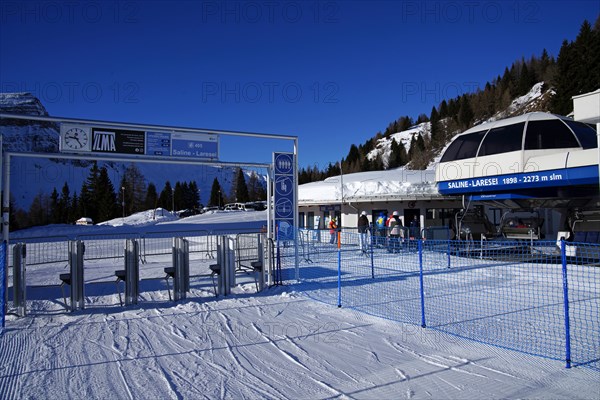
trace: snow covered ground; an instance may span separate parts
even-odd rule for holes
[[[257,294],[253,275],[241,274],[231,296],[216,298],[206,269],[193,271],[187,300],[176,303],[170,301],[161,269],[168,261],[168,256],[154,258],[142,271],[141,297],[137,306],[121,307],[112,273],[117,266],[110,259],[94,261],[92,271],[104,271],[86,284],[86,310],[65,313],[61,290],[57,283],[42,283],[57,270],[47,275],[38,267],[31,267],[31,276],[40,279],[40,286],[28,286],[28,317],[7,316],[6,330],[0,340],[0,399],[40,398],[137,398],[260,398],[305,399],[346,398],[390,399],[395,398],[570,398],[598,399],[600,395],[600,372],[582,367],[566,369],[564,363],[461,339],[436,330],[423,329],[413,324],[398,323],[314,301],[303,295],[298,285],[275,286]],[[63,226],[19,233],[12,236],[76,236],[82,227],[97,232],[141,229],[154,232],[222,229],[243,221],[260,226],[266,217],[258,212],[232,212],[198,216],[179,221],[151,222],[141,215],[137,221],[110,222],[113,226],[76,227]]]

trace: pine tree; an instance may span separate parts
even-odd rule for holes
[[[396,168],[400,166],[398,158],[399,154],[399,146],[398,142],[394,139],[392,139],[391,142],[390,150],[390,155],[388,159],[388,169],[391,169]]]
[[[249,201],[249,197],[248,188],[245,179],[245,175],[242,169],[238,168],[236,180],[235,197],[236,201],[241,203],[245,203]]]
[[[440,105],[439,110],[439,115],[440,119],[443,119],[448,117],[448,106],[446,100],[443,100]]]
[[[28,216],[26,212],[17,206],[14,199],[11,194],[9,201],[9,213],[11,217],[9,220],[9,228],[10,232],[29,227],[28,222]]]
[[[70,196],[70,189],[66,181],[62,189],[60,198],[58,203],[59,215],[59,221],[62,223],[67,223],[71,222],[70,217],[72,213],[71,206],[72,208],[72,200]]]
[[[360,159],[360,153],[358,147],[353,144],[350,146],[350,150],[346,159],[346,161],[348,165],[349,166]]]
[[[49,208],[48,206],[49,200],[47,196],[40,192],[34,198],[30,206],[28,214],[29,218],[29,226],[38,226],[47,225],[49,222]]]
[[[213,183],[211,188],[211,192],[209,201],[208,205],[211,206],[216,206],[220,207],[224,204],[223,195],[221,188],[221,186],[217,178],[214,178]]]
[[[440,118],[437,110],[435,106],[433,106],[430,115],[430,124],[431,128],[430,129],[431,139],[433,143],[437,143],[439,139],[440,135],[440,131],[439,122]]]
[[[428,116],[426,114],[422,113],[423,114],[419,114],[418,118],[416,123],[419,124],[426,122],[429,122],[430,120]]]
[[[535,81],[535,77],[532,70],[530,73],[530,71],[525,62],[522,67],[517,87],[517,95],[521,96],[529,92],[534,84],[538,82]]]
[[[146,181],[144,176],[135,163],[131,163],[125,170],[123,176],[123,185],[120,187],[125,187],[126,197],[126,210],[129,215],[146,209],[145,204],[147,190]]]
[[[180,210],[185,207],[183,206],[184,194],[184,189],[182,184],[178,181],[175,184],[173,193],[174,199],[173,197],[174,210]]]
[[[90,169],[90,172],[86,180],[82,185],[80,199],[82,208],[85,214],[81,216],[91,218],[95,223],[97,220],[97,203],[96,190],[99,173],[99,168],[96,162],[94,161]]]
[[[200,192],[196,182],[194,181],[190,181],[188,186],[190,194],[190,208],[194,209],[198,209],[200,206]]]
[[[55,187],[50,196],[50,219],[49,221],[52,225],[60,222],[59,196],[58,192]]]
[[[426,148],[423,136],[420,134],[417,135],[416,144],[417,148],[419,152],[421,152],[425,151]]]
[[[577,63],[572,44],[565,40],[562,44],[557,61],[557,74],[554,82],[554,86],[556,90],[556,95],[552,98],[551,105],[552,111],[558,114],[566,115],[572,111],[572,104],[571,97],[576,91],[576,77]]]
[[[160,194],[158,202],[159,202],[160,207],[167,210],[171,210],[173,208],[172,203],[173,197],[173,189],[169,181],[166,181],[165,185],[163,189]]]
[[[158,203],[158,195],[155,184],[153,183],[149,183],[147,189],[145,200],[144,202],[145,206],[144,208],[147,210],[155,209],[157,207]]]
[[[106,221],[116,217],[117,215],[117,199],[114,187],[111,181],[110,181],[106,167],[102,167],[100,170],[95,190],[97,213],[95,222]]]
[[[258,179],[258,174],[254,171],[252,171],[248,182],[248,189],[249,201],[256,201],[260,200],[258,196],[259,188],[260,185]],[[303,168],[305,180],[306,179],[307,173]]]
[[[409,160],[412,160],[414,155],[417,150],[416,145],[416,137],[413,135],[411,139],[408,155]]]
[[[458,114],[458,120],[460,124],[463,129],[467,129],[471,125],[473,118],[473,112],[471,108],[469,100],[467,96],[463,95],[460,101],[460,106]]]
[[[72,197],[71,202],[68,213],[68,221],[69,223],[73,223],[83,215],[85,215],[81,208],[81,203],[80,199],[77,195],[77,192],[74,192]]]

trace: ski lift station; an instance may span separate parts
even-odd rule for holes
[[[444,150],[436,170],[414,171],[401,169],[350,174],[328,178],[322,182],[301,185],[299,192],[299,221],[300,227],[326,229],[329,218],[338,218],[343,228],[355,228],[361,211],[366,211],[372,224],[382,212],[386,217],[398,210],[403,225],[407,228],[416,216],[423,238],[441,232],[435,228],[448,227],[450,238],[470,236],[475,239],[501,237],[512,239],[555,239],[561,235],[573,238],[577,230],[600,232],[600,215],[597,128],[600,124],[600,89],[594,92],[574,97],[574,117],[568,118],[546,113],[536,112],[479,125],[454,137]]]

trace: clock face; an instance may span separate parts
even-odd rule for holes
[[[64,143],[67,148],[73,150],[78,150],[86,148],[89,140],[88,133],[82,129],[78,128],[72,128],[67,130],[64,136]]]

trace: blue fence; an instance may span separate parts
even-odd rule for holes
[[[329,235],[318,235],[313,231],[300,231],[301,250],[298,290],[315,299],[334,305],[352,308],[372,315],[438,330],[457,336],[522,352],[565,361],[567,365],[583,365],[600,370],[600,246],[596,244],[537,241],[483,241],[413,240],[366,237],[366,251],[362,252],[360,234],[341,232],[339,246],[329,243]],[[292,247],[281,247],[284,279],[294,279]]]
[[[0,245],[0,320],[1,318],[0,335],[4,332],[5,325],[6,303],[6,281],[7,277],[6,270],[7,266],[6,265],[6,251],[7,249],[6,242],[2,242]]]

